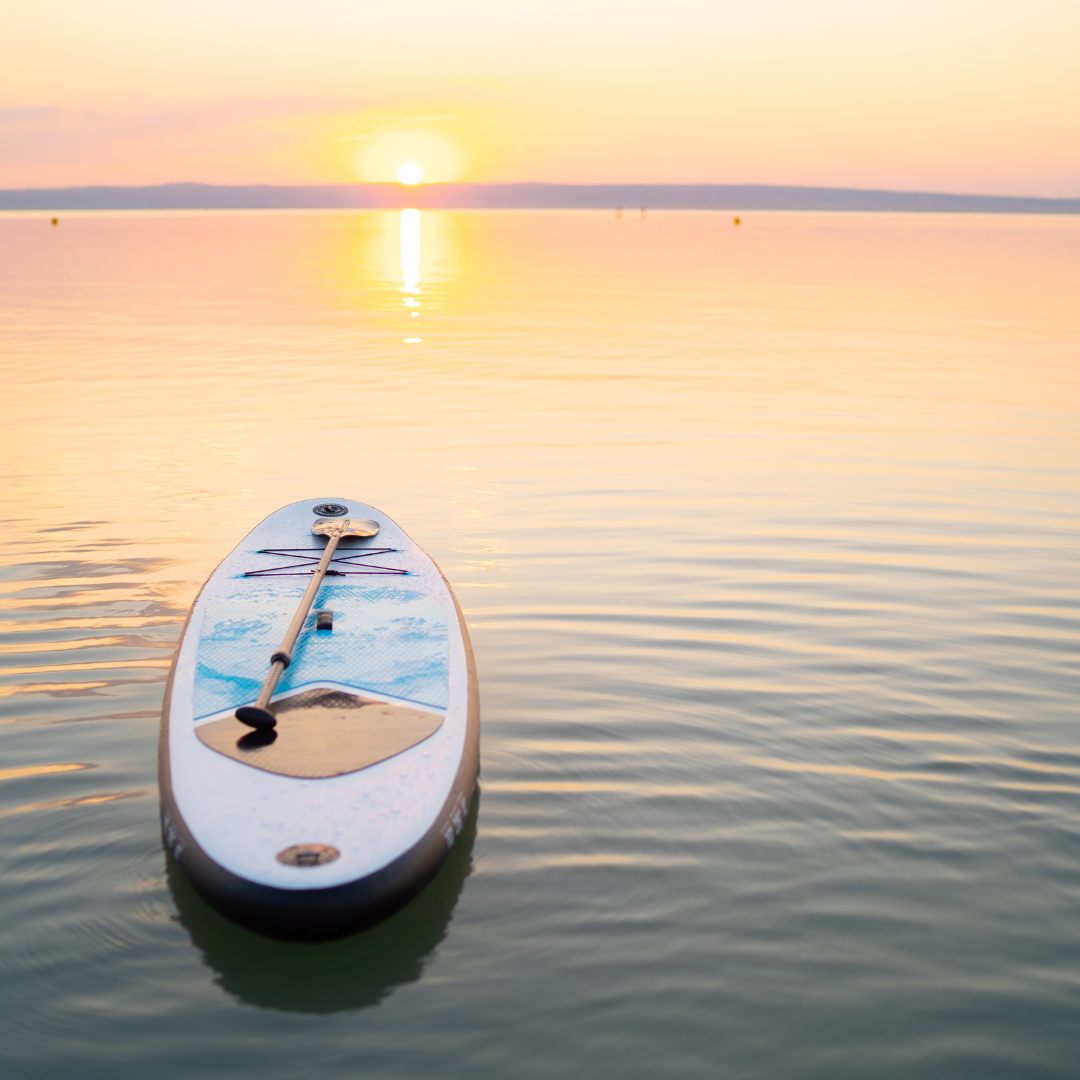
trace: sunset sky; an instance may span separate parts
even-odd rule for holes
[[[738,4],[697,0],[419,0],[395,4],[365,0],[187,0],[184,4],[123,0],[39,0],[7,8],[0,43],[0,188],[200,181],[211,183],[338,183],[359,180],[391,181],[404,161],[421,166],[425,181],[767,183],[1080,197],[1080,4],[1073,0],[770,0]]]

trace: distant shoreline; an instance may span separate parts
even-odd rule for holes
[[[1080,199],[1066,199],[764,185],[593,184],[581,185],[535,183],[480,184],[435,184],[406,189],[396,184],[308,185],[217,185],[194,183],[174,183],[141,187],[94,186],[47,189],[0,189],[0,211],[275,209],[394,209],[412,206],[423,209],[537,209],[712,210],[746,211],[753,210],[869,211],[1055,214],[1080,214]]]

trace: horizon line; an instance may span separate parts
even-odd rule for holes
[[[407,192],[423,190],[481,187],[498,188],[536,186],[561,188],[735,188],[854,192],[872,194],[928,195],[964,198],[1029,199],[1070,202],[1080,200],[1080,195],[1056,196],[931,190],[924,188],[875,187],[829,184],[805,184],[747,181],[559,181],[537,180],[497,181],[464,180],[419,182],[413,185],[405,185],[397,181],[241,182],[220,182],[200,180],[172,180],[141,184],[119,183],[82,183],[48,187],[0,187],[0,194],[39,192],[64,192],[90,190],[142,190],[181,187],[237,189],[242,188],[297,189],[358,189],[369,188]]]
[[[596,209],[771,210],[945,212],[999,212],[1080,214],[1080,198],[914,191],[890,189],[768,184],[696,183],[600,183],[578,184],[544,181],[477,182],[459,181],[407,186],[391,182],[296,184],[213,184],[201,181],[175,181],[149,185],[92,184],[54,188],[0,189],[0,211],[183,209],[400,209],[412,206],[421,209]]]

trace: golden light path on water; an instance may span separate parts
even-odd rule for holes
[[[834,214],[717,213],[402,212],[120,213],[0,216],[3,547],[0,551],[0,1056],[16,1076],[369,1076],[864,1077],[1072,1076],[1080,976],[1079,586],[1080,400],[1080,221],[1066,217]],[[155,738],[164,677],[183,618],[202,581],[256,521],[291,499],[359,497],[390,513],[435,557],[456,590],[472,632],[482,687],[483,792],[462,847],[426,896],[371,935],[316,949],[267,943],[220,920],[168,868],[157,831]]]
[[[420,278],[420,215],[417,209],[405,209],[400,212],[401,255],[403,283],[401,291],[406,294],[403,303],[413,309],[420,307],[420,301],[416,299]],[[418,337],[408,337],[403,339],[407,344],[419,343],[422,339]],[[420,312],[412,309],[409,313],[411,317],[419,317]]]

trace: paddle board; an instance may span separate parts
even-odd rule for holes
[[[460,834],[478,781],[479,723],[477,682],[467,630],[452,591],[435,564],[389,517],[367,504],[336,498],[296,502],[267,517],[215,570],[192,605],[172,664],[163,705],[159,759],[162,828],[165,845],[198,893],[228,919],[272,937],[313,941],[343,936],[376,923],[407,903],[434,877]],[[313,523],[335,519],[369,519],[379,525],[377,536],[341,539],[268,707],[277,722],[272,730],[256,730],[235,718],[238,707],[253,705],[328,540],[312,534]]]

